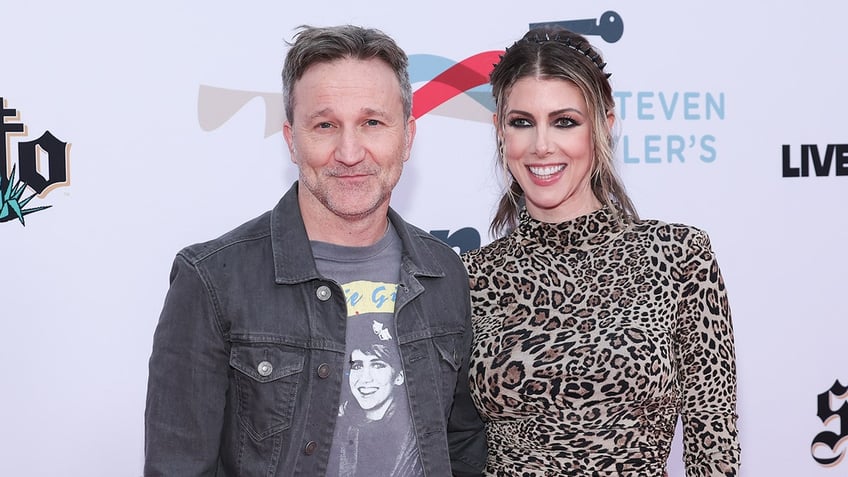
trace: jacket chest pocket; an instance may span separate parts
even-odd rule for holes
[[[231,349],[230,358],[230,365],[234,370],[234,383],[237,396],[237,414],[242,425],[255,440],[260,440],[290,427],[305,357],[304,350],[276,345],[234,344]]]
[[[441,378],[443,395],[450,401],[454,393],[457,381],[457,375],[462,362],[463,357],[467,354],[467,350],[461,349],[462,335],[457,333],[433,337],[433,343],[436,349],[439,360],[439,371]]]

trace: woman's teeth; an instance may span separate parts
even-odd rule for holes
[[[532,166],[528,168],[531,173],[536,176],[540,178],[545,179],[550,177],[558,173],[566,167],[563,163],[559,165],[557,165],[538,167],[534,167]]]

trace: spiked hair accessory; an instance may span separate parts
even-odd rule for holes
[[[592,49],[591,45],[584,42],[577,42],[568,37],[561,37],[559,33],[552,35],[546,32],[544,35],[536,34],[531,37],[526,37],[515,43],[530,42],[540,44],[551,42],[559,43],[583,55],[595,64],[604,76],[608,79],[612,75],[603,71],[607,63],[602,62],[600,55]],[[505,53],[511,49],[506,48]]]

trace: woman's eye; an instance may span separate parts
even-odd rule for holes
[[[570,117],[561,117],[563,118],[559,118],[555,121],[555,125],[558,127],[562,127],[566,128],[575,126],[580,125]]]
[[[532,124],[531,122],[524,118],[514,118],[509,121],[509,125],[512,127],[519,128],[529,127],[533,125]]]

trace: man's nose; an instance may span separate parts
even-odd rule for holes
[[[365,156],[365,149],[363,145],[362,139],[355,129],[346,128],[341,131],[335,153],[335,160],[342,163],[350,166],[362,161]]]

